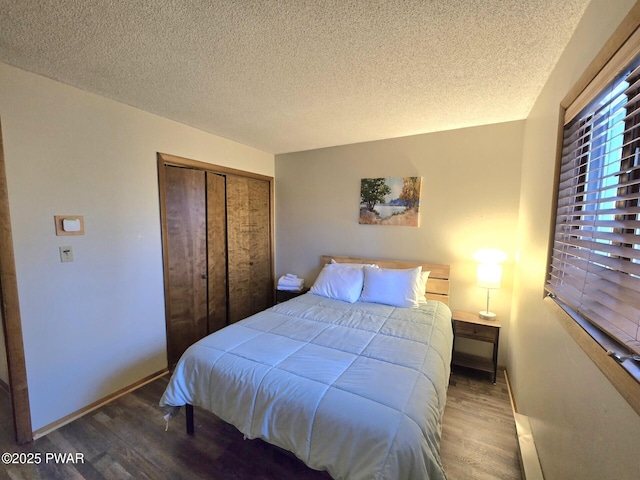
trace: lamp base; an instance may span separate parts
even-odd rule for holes
[[[487,320],[495,320],[496,318],[496,314],[492,312],[486,311],[480,311],[479,314],[480,318]]]

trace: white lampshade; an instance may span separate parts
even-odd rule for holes
[[[489,295],[490,289],[496,289],[500,288],[502,268],[499,264],[506,260],[506,254],[500,250],[494,249],[483,249],[474,253],[474,259],[478,262],[477,271],[477,283],[479,287],[487,289],[486,310],[480,311],[479,316],[484,319],[492,320],[496,318],[496,314],[489,311]]]
[[[500,288],[502,269],[500,265],[492,263],[480,263],[477,268],[477,281],[479,287],[490,289],[496,289]]]

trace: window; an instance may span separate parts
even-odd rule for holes
[[[565,114],[561,161],[559,171],[556,225],[546,290],[624,347],[617,353],[640,355],[640,206],[638,202],[640,195],[640,56],[636,56],[614,75],[608,73],[610,78],[598,92],[588,89]]]

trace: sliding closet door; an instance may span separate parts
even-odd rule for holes
[[[227,325],[227,249],[226,226],[226,187],[225,176],[208,172],[206,176],[207,180],[207,219],[208,239],[207,243],[208,255],[208,292],[209,320],[208,333],[213,333]]]
[[[270,216],[270,182],[252,178],[227,175],[227,218],[229,305],[229,322],[233,323],[269,307],[273,304]]]
[[[273,275],[271,178],[189,160],[160,153],[158,159],[162,220],[168,363],[171,368],[188,347],[205,336],[273,305]]]
[[[168,283],[167,306],[167,336],[168,362],[170,366],[174,365],[187,347],[208,333],[207,297],[207,241],[205,172],[193,169],[165,166],[165,195],[168,260],[168,270],[165,274]]]

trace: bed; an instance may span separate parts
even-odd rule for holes
[[[193,406],[204,408],[239,429],[246,438],[258,438],[291,452],[312,469],[325,470],[335,479],[446,479],[439,455],[441,428],[449,376],[452,344],[451,312],[448,306],[449,267],[419,262],[401,262],[349,257],[323,256],[321,260],[324,266],[310,292],[279,304],[206,337],[191,346],[178,362],[160,402],[173,416],[181,406],[187,406],[187,429],[193,431]],[[389,297],[407,277],[409,271],[419,299],[410,306],[389,305]],[[360,291],[347,276],[358,277],[358,269],[362,271]],[[400,297],[390,299],[401,305],[408,299]]]

